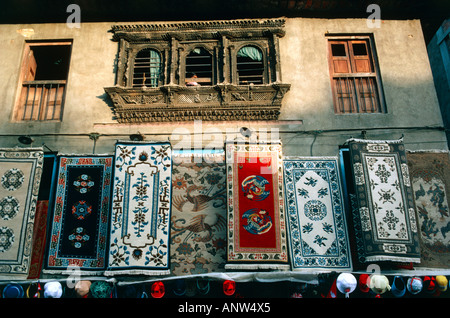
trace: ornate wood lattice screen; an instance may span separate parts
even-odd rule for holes
[[[119,43],[119,51],[117,63],[116,85],[104,89],[112,100],[115,119],[120,123],[160,122],[196,120],[273,120],[278,119],[284,95],[289,91],[291,85],[282,82],[278,39],[284,36],[284,19],[270,19],[268,20],[245,20],[136,25],[116,25],[112,27],[113,39]],[[136,64],[140,66],[142,50],[150,50],[161,57],[158,76],[150,84],[138,85],[135,80]],[[242,65],[249,67],[255,63],[258,67],[257,81],[242,81]],[[140,68],[139,73],[148,79],[147,73]],[[254,77],[254,71],[250,70],[250,75]]]

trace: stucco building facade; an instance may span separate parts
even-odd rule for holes
[[[369,25],[366,18],[334,18],[276,17],[277,18],[197,21],[112,22],[82,22],[78,28],[65,23],[0,24],[0,106],[0,148],[43,146],[46,154],[112,154],[117,141],[140,137],[145,140],[170,141],[174,150],[199,149],[223,149],[227,140],[254,140],[281,139],[283,156],[338,156],[349,138],[380,140],[402,140],[407,150],[448,151],[448,144],[420,19],[381,20],[379,26]],[[208,59],[206,76],[189,79],[193,72],[187,58],[193,52]],[[158,73],[139,73],[137,61],[144,49],[155,53],[143,56],[147,66]],[[62,64],[64,70],[51,74],[37,74],[47,64]],[[244,70],[239,67],[254,63],[261,71],[250,70],[249,81],[244,80]],[[44,52],[61,47],[53,60]],[[28,143],[20,137],[31,137]]]

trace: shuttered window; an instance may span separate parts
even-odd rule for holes
[[[71,42],[31,42],[26,44],[20,76],[19,93],[14,113],[14,119],[18,121],[57,121],[61,120],[64,103],[71,52]]]
[[[345,39],[329,39],[328,43],[329,47],[329,63],[334,103],[335,113],[385,113],[385,108],[382,96],[380,79],[374,60],[374,53],[372,49],[370,40],[368,39],[353,39],[349,40]]]

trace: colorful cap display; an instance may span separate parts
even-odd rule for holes
[[[391,286],[389,285],[389,281],[387,277],[383,275],[372,275],[370,278],[370,287],[373,292],[380,295],[386,292],[391,290]]]
[[[110,283],[103,281],[99,280],[93,282],[90,287],[90,290],[92,297],[97,298],[111,298],[112,296],[112,286]]]
[[[425,276],[423,280],[423,287],[424,291],[430,294],[433,294],[436,290],[437,286],[436,285],[436,280],[434,276]]]
[[[356,289],[357,285],[357,281],[353,274],[347,273],[341,273],[337,278],[336,282],[336,286],[337,288],[341,293],[345,294],[345,297],[349,297],[349,294],[353,292]]]
[[[24,296],[24,291],[22,286],[16,283],[10,283],[5,286],[3,290],[3,298],[23,298]]]
[[[404,279],[400,276],[395,276],[392,283],[391,290],[392,294],[396,297],[402,297],[405,295],[406,291],[406,285]]]
[[[447,290],[448,286],[449,283],[447,278],[445,277],[447,276],[439,275],[437,276],[436,277],[436,282],[438,290],[442,291],[443,292]]]
[[[236,285],[235,281],[229,280],[225,280],[223,283],[223,291],[225,295],[230,296],[234,294],[235,293]]]
[[[423,282],[421,278],[419,277],[412,277],[408,279],[407,284],[407,289],[411,294],[415,295],[421,292],[423,287]]]
[[[61,298],[61,297],[63,293],[62,286],[60,282],[55,281],[53,282],[47,282],[44,286],[44,297],[47,298]]]
[[[154,298],[161,298],[164,296],[165,292],[165,287],[163,282],[161,281],[157,281],[153,283],[151,287],[151,296]]]
[[[369,292],[370,288],[369,286],[370,284],[370,276],[367,274],[361,274],[359,277],[359,279],[358,286],[361,292],[365,293]]]
[[[77,282],[75,286],[75,290],[77,294],[77,296],[84,298],[86,298],[88,295],[90,290],[91,282],[86,280],[81,280]]]

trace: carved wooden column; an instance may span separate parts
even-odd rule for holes
[[[221,51],[222,57],[221,61],[222,65],[222,73],[223,71],[222,77],[220,82],[223,83],[229,83],[230,81],[230,73],[228,61],[229,57],[228,39],[227,36],[223,35],[221,36],[222,44]]]
[[[175,85],[176,83],[176,74],[178,71],[178,62],[177,64],[178,56],[178,40],[172,35],[170,35],[170,43],[171,47],[170,54],[170,78],[169,85]]]
[[[281,73],[280,57],[279,50],[279,35],[272,32],[273,55],[275,63],[275,82],[282,82]]]

